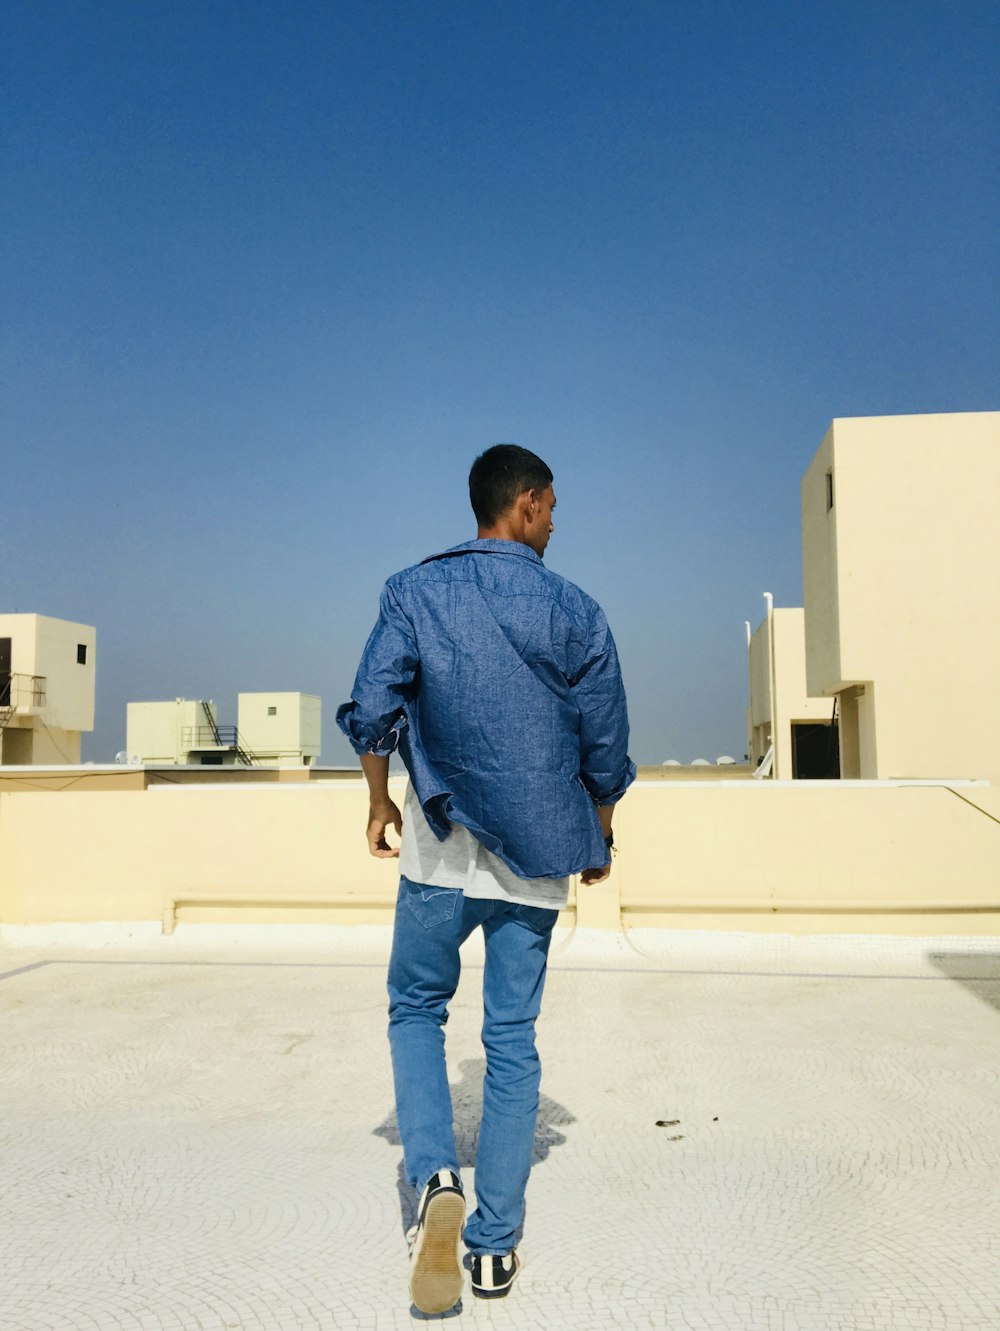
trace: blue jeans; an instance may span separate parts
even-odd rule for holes
[[[407,1178],[419,1194],[433,1173],[443,1168],[459,1172],[446,1067],[444,1027],[460,975],[460,945],[481,925],[485,941],[483,1041],[487,1062],[476,1164],[477,1208],[466,1223],[463,1239],[473,1254],[505,1254],[512,1250],[524,1214],[524,1195],[532,1159],[541,1067],[535,1044],[535,1024],[540,1008],[552,929],[559,913],[555,910],[466,897],[460,890],[419,885],[402,876],[397,900],[393,944],[388,975],[390,1040],[398,1123]]]

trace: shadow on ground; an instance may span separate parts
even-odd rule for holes
[[[454,1128],[458,1163],[462,1169],[474,1168],[483,1097],[483,1079],[487,1066],[484,1059],[466,1059],[459,1064],[461,1080],[451,1085]],[[533,1167],[546,1159],[551,1150],[563,1144],[566,1139],[559,1129],[575,1122],[575,1117],[562,1105],[541,1092],[532,1161]],[[402,1227],[405,1233],[416,1223],[416,1198],[405,1177],[402,1160],[400,1159],[397,1179]],[[373,1135],[381,1137],[394,1147],[402,1147],[395,1110],[373,1130]]]
[[[960,984],[976,997],[1000,1012],[1000,953],[990,952],[957,952],[935,952],[927,954],[929,962],[945,976]]]

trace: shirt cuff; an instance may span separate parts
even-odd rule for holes
[[[389,756],[397,750],[403,732],[407,726],[406,714],[398,716],[387,731],[381,732],[386,719],[382,718],[374,724],[364,725],[356,715],[357,704],[353,701],[343,704],[338,710],[336,718],[339,727],[356,753],[360,755]]]
[[[629,759],[623,774],[618,783],[609,790],[599,782],[584,777],[583,782],[590,795],[598,806],[609,806],[618,802],[635,779],[637,774],[635,764]]]

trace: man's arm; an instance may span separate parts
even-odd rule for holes
[[[389,755],[396,750],[407,721],[404,703],[414,695],[419,661],[412,629],[391,586],[387,584],[382,594],[379,619],[369,638],[360,663],[350,702],[338,708],[337,723],[358,755],[369,789],[370,806],[366,834],[371,855],[380,858],[398,858],[398,847],[390,847],[384,835],[391,825],[401,834],[402,821],[400,811],[388,794]]]
[[[581,780],[595,802],[602,832],[606,840],[611,836],[614,807],[636,775],[636,768],[627,754],[628,724],[626,700],[615,643],[603,613],[596,606],[586,660],[572,686],[574,697],[580,712]],[[586,869],[580,878],[587,885],[605,880],[610,874],[610,854],[608,863]]]
[[[401,836],[402,820],[399,808],[391,799],[388,791],[389,757],[372,754],[361,754],[360,763],[368,785],[370,803],[367,830],[367,837],[370,853],[378,858],[395,858],[399,856],[399,847],[390,847],[385,838],[386,829],[391,825],[395,828],[397,836]]]

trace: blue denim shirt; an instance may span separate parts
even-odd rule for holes
[[[636,775],[627,751],[628,726],[626,702],[615,644],[600,606],[573,584],[549,570],[530,547],[514,541],[487,539],[465,543],[390,577],[382,592],[379,618],[365,648],[350,700],[338,709],[337,722],[357,753],[388,755],[398,749],[432,830],[443,841],[452,822],[463,824],[520,877],[561,877],[609,862],[595,805],[616,803]]]

